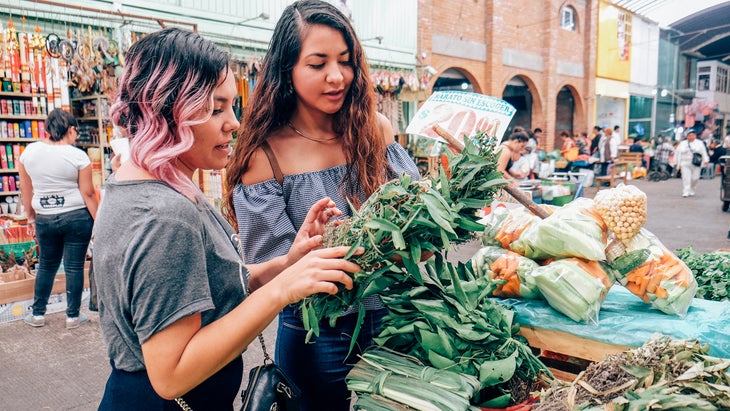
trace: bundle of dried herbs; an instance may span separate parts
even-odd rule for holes
[[[591,365],[571,383],[555,382],[556,386],[544,392],[538,406],[533,407],[533,411],[594,410],[630,411],[649,410],[695,410],[709,411],[730,409],[730,360],[706,355],[710,347],[695,340],[678,340],[665,336],[656,336],[641,347],[606,357],[603,361]]]
[[[496,139],[482,132],[465,139],[465,149],[451,160],[451,175],[449,179],[442,168],[438,178],[425,181],[413,181],[407,174],[385,184],[364,202],[361,208],[341,224],[329,226],[325,233],[325,246],[350,245],[353,251],[346,257],[359,264],[362,270],[354,275],[354,287],[350,290],[342,289],[335,295],[316,295],[304,300],[301,305],[304,326],[308,331],[307,340],[319,333],[319,322],[328,317],[333,325],[338,316],[351,307],[359,307],[363,298],[375,294],[380,294],[390,286],[412,278],[421,285],[422,281],[418,265],[424,254],[448,250],[451,243],[465,242],[471,238],[473,233],[483,231],[483,226],[477,223],[476,211],[490,203],[496,193],[506,182],[496,170],[498,155]],[[357,247],[364,247],[365,253],[358,255],[352,255]],[[352,338],[353,345],[359,330],[358,326]],[[361,320],[366,312],[360,308]]]

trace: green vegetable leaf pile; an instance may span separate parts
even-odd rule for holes
[[[694,297],[716,301],[730,301],[730,253],[724,252],[717,252],[699,253],[690,247],[683,249],[677,249],[676,254],[692,271],[698,284],[698,288]]]
[[[550,372],[540,360],[536,358],[524,340],[515,335],[520,327],[513,322],[514,312],[488,297],[496,287],[496,283],[485,277],[475,276],[470,263],[454,266],[437,253],[434,258],[427,261],[423,275],[423,285],[403,283],[394,285],[383,298],[389,313],[383,320],[383,331],[375,340],[377,344],[414,357],[427,364],[439,369],[445,369],[477,377],[481,385],[480,397],[476,402],[500,398],[500,403],[490,402],[491,407],[508,405],[511,400],[508,384],[513,377],[529,384],[542,375],[552,376]]]
[[[475,232],[482,232],[484,227],[476,221],[476,211],[490,203],[497,192],[506,182],[496,169],[498,156],[497,141],[484,132],[465,138],[465,149],[452,159],[450,179],[442,168],[437,179],[414,181],[406,174],[383,185],[365,201],[352,217],[341,224],[328,226],[325,232],[324,246],[352,245],[352,252],[346,257],[358,264],[363,271],[354,274],[354,287],[350,290],[342,289],[335,295],[319,294],[306,299],[300,304],[308,341],[319,332],[320,321],[327,318],[332,326],[338,317],[350,307],[359,307],[364,297],[381,293],[393,284],[404,282],[410,278],[421,284],[419,265],[424,253],[434,253],[448,250],[451,244],[468,241]],[[366,251],[359,255],[352,255],[358,246]],[[354,345],[359,327],[351,339]]]

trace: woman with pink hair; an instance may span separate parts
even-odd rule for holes
[[[349,288],[353,284],[347,273],[360,270],[358,266],[343,259],[348,246],[309,251],[321,245],[321,231],[330,217],[341,213],[328,198],[314,204],[288,253],[277,260],[244,266],[239,253],[236,232],[205,198],[192,179],[196,169],[221,169],[227,164],[233,133],[240,125],[232,107],[237,93],[228,55],[212,43],[191,32],[170,28],[148,35],[133,45],[126,54],[127,63],[111,113],[114,123],[129,136],[131,155],[107,181],[104,201],[100,207],[95,228],[94,270],[97,276],[101,326],[112,367],[99,410],[175,410],[183,401],[196,411],[231,409],[242,379],[243,366],[241,353],[284,307],[315,293],[335,293],[339,282]],[[248,294],[247,287],[262,276],[274,278]]]

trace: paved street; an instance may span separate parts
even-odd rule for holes
[[[40,328],[31,328],[18,321],[0,324],[0,404],[0,409],[9,411],[58,410],[96,410],[109,370],[109,366],[99,328],[98,314],[88,313],[92,321],[75,330],[65,330],[65,315],[61,313],[47,315],[47,326]],[[730,241],[727,237],[730,226],[730,213],[721,212],[720,189],[720,178],[709,180],[700,180],[696,196],[691,198],[681,198],[681,180],[673,179],[662,182],[651,182],[639,180],[632,182],[648,194],[649,213],[646,227],[656,235],[671,250],[691,245],[698,251],[710,251],[730,248]],[[450,259],[462,260],[469,259],[478,245],[473,242],[459,247],[451,254]],[[261,349],[254,343],[245,356],[246,369],[261,362]],[[275,328],[274,324],[265,331],[270,351],[274,348]],[[586,196],[592,197],[596,190],[588,188]]]

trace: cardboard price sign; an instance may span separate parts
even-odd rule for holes
[[[440,91],[432,94],[418,111],[406,129],[407,133],[429,137],[445,142],[443,138],[436,133],[433,126],[438,126],[462,142],[465,135],[470,136],[480,131],[484,131],[490,136],[501,139],[516,111],[514,107],[503,100],[482,94],[457,91]]]

